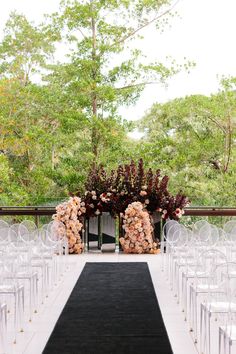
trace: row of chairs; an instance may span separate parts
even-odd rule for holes
[[[162,254],[162,268],[167,276],[172,290],[185,315],[185,320],[188,321],[190,330],[193,332],[195,343],[198,343],[200,353],[209,354],[213,354],[211,342],[212,317],[214,317],[219,325],[219,354],[231,353],[232,346],[236,339],[236,221],[234,220],[227,222],[222,229],[203,220],[196,222],[191,229],[184,226],[173,220],[166,223],[163,230],[163,240],[161,244]]]
[[[61,276],[69,266],[66,262],[67,257],[62,256],[68,254],[68,247],[64,224],[54,221],[39,228],[30,220],[26,220],[20,223],[10,225],[6,222],[0,219],[0,348],[3,348],[3,353],[6,349],[6,344],[8,336],[7,328],[8,328],[7,322],[12,316],[14,331],[14,335],[13,342],[16,344],[18,333],[23,331],[26,315],[31,323],[34,313],[38,312],[40,305],[44,303],[50,292],[58,282]],[[27,303],[28,314],[26,312],[25,303]],[[12,312],[13,316],[7,315]]]

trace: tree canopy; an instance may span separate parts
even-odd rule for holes
[[[90,167],[101,164],[110,171],[118,165],[143,158],[146,167],[161,168],[169,177],[174,193],[181,189],[190,197],[194,204],[232,205],[235,201],[235,180],[233,173],[235,166],[235,78],[223,79],[220,92],[209,97],[199,95],[176,99],[164,104],[155,103],[137,125],[145,134],[140,141],[133,140],[126,134],[136,126],[129,117],[123,118],[119,115],[119,106],[135,104],[145,86],[154,83],[164,83],[181,70],[188,70],[193,64],[188,61],[178,64],[173,61],[165,62],[149,62],[142,51],[135,47],[135,38],[141,38],[143,28],[155,23],[157,31],[162,31],[172,18],[175,3],[167,0],[118,0],[95,0],[85,1],[67,0],[61,2],[58,12],[46,17],[42,24],[34,24],[23,15],[12,12],[6,24],[0,46],[0,204],[17,205],[55,203],[78,189],[84,190],[87,173]],[[58,48],[64,49],[64,56],[58,57]],[[222,198],[222,191],[227,191]]]

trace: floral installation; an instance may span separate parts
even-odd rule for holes
[[[168,189],[169,176],[161,176],[160,170],[152,171],[152,169],[144,170],[143,161],[141,158],[137,165],[133,161],[128,165],[119,165],[116,171],[112,170],[108,175],[103,166],[95,167],[90,171],[86,185],[86,193],[80,198],[85,202],[86,210],[86,217],[90,217],[99,215],[103,212],[109,212],[114,216],[124,213],[129,204],[133,202],[138,201],[145,205],[148,212],[151,214],[157,211],[161,213],[163,220],[168,218],[178,220],[184,213],[183,209],[189,202],[188,198],[180,192],[175,196],[171,195]]]
[[[81,253],[84,246],[81,239],[81,232],[83,225],[81,221],[82,216],[86,219],[99,216],[104,212],[109,212],[114,218],[118,216],[122,220],[120,216],[126,212],[130,205],[142,205],[142,211],[138,210],[145,220],[145,236],[142,241],[131,242],[127,233],[124,238],[120,238],[124,252],[128,250],[133,253],[144,253],[142,252],[154,253],[155,247],[150,239],[152,232],[148,225],[147,219],[151,217],[154,213],[159,212],[163,220],[170,219],[179,220],[184,213],[184,207],[189,204],[189,199],[180,192],[174,196],[168,190],[169,177],[165,175],[162,177],[159,169],[154,172],[151,168],[145,171],[143,161],[141,158],[136,166],[134,160],[129,164],[119,165],[116,171],[114,170],[107,173],[103,166],[95,166],[90,170],[85,187],[86,191],[82,194],[78,192],[71,196],[68,202],[62,203],[56,208],[57,212],[53,219],[63,222],[66,227],[66,234],[68,238],[69,248],[70,253]],[[128,228],[126,218],[124,226]],[[140,246],[140,242],[145,246]]]
[[[125,232],[125,236],[120,238],[120,242],[124,253],[134,253],[138,254],[145,253],[152,253],[150,254],[158,253],[157,246],[153,239],[153,227],[152,227],[149,214],[141,202],[134,202],[129,205],[125,211],[123,225]]]
[[[56,214],[53,215],[53,219],[64,224],[66,229],[66,235],[68,239],[69,253],[75,253],[79,254],[83,252],[84,245],[81,236],[81,232],[83,228],[83,224],[80,220],[80,217],[86,212],[85,203],[80,201],[82,200],[78,197],[74,196],[69,198],[69,200],[60,204],[56,208]]]

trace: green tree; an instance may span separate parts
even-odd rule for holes
[[[103,160],[102,156],[107,145],[114,137],[113,130],[123,130],[122,121],[119,125],[119,118],[117,112],[119,106],[132,104],[136,101],[145,85],[166,80],[180,69],[180,66],[176,66],[172,63],[169,67],[159,62],[145,64],[140,50],[132,48],[132,41],[140,34],[142,29],[152,23],[156,23],[158,29],[162,28],[168,21],[173,4],[167,0],[151,1],[142,0],[110,1],[92,0],[85,2],[73,0],[73,1],[62,1],[60,12],[53,15],[53,22],[56,29],[60,28],[64,38],[70,43],[71,49],[69,53],[67,62],[54,66],[50,66],[51,74],[47,78],[51,84],[60,85],[70,98],[78,114],[82,114],[90,132],[90,151],[93,157],[93,163]]]
[[[48,179],[45,174],[50,158],[50,147],[55,139],[55,132],[59,126],[57,117],[56,100],[49,88],[33,83],[33,79],[43,71],[47,60],[52,55],[54,48],[53,44],[56,38],[48,27],[44,26],[37,27],[26,20],[25,16],[12,13],[6,25],[4,32],[4,37],[0,45],[0,137],[1,169],[9,168],[9,182],[3,189],[5,196],[1,195],[8,203],[25,204],[39,199],[51,189],[53,182]]]
[[[2,191],[1,198],[4,202],[16,204],[41,203],[50,198],[60,198],[71,192],[83,187],[87,172],[92,163],[102,163],[110,169],[121,163],[128,162],[133,157],[137,159],[137,144],[127,137],[127,132],[132,129],[133,124],[120,118],[118,111],[118,106],[133,104],[138,98],[145,85],[164,81],[183,68],[171,62],[169,66],[158,62],[150,63],[143,57],[141,52],[134,47],[133,40],[140,36],[142,29],[151,24],[156,24],[158,31],[163,29],[171,17],[174,4],[167,0],[111,1],[92,0],[88,2],[70,1],[61,2],[60,11],[52,16],[51,20],[37,26],[27,20],[25,16],[15,13],[11,14],[4,31],[4,37],[0,45],[0,165],[3,175],[0,187]],[[56,44],[63,40],[64,50],[68,54],[65,60],[55,64],[54,55]]]
[[[165,104],[155,104],[141,122],[141,128],[145,131],[146,135],[141,144],[138,150],[142,156],[143,153],[151,165],[159,165],[166,173],[170,174],[172,185],[177,189],[182,188],[186,194],[190,196],[194,204],[204,205],[234,205],[235,201],[235,191],[236,181],[233,175],[233,172],[236,165],[235,144],[235,119],[236,107],[235,92],[232,88],[226,90],[224,86],[218,93],[209,97],[203,96],[191,96],[184,98],[176,99]]]

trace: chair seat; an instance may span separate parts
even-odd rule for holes
[[[17,291],[17,287],[14,285],[9,285],[5,284],[7,285],[3,284],[5,285],[0,285],[0,293],[13,293]]]
[[[236,303],[230,303],[226,301],[214,301],[216,302],[211,302],[204,304],[204,306],[208,311],[212,313],[216,312],[228,313],[229,309],[233,312],[236,312]]]
[[[18,279],[31,278],[35,276],[37,276],[37,272],[25,271],[20,271],[22,272],[17,272],[16,274],[16,278]]]
[[[236,341],[236,325],[232,325],[228,326],[220,326],[221,330],[226,333],[226,334],[232,341]]]
[[[209,284],[211,285],[207,284],[198,284],[195,288],[196,291],[198,291],[211,292],[224,293],[224,289],[223,291],[218,285]]]
[[[197,271],[197,272],[189,270],[190,271],[185,272],[187,273],[183,273],[186,277],[190,278],[193,277],[191,278],[195,277],[199,278],[200,277],[208,277],[210,276],[205,274],[207,273],[203,271]]]

